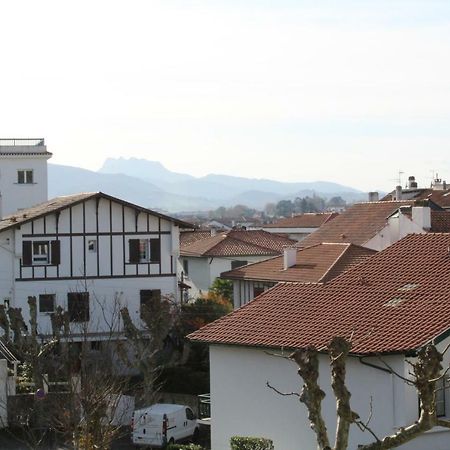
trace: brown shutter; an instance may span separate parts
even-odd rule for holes
[[[61,260],[60,253],[60,241],[58,240],[54,240],[56,241],[51,241],[51,264],[54,265],[59,265]]]
[[[150,239],[150,261],[153,262],[160,262],[161,258],[160,240],[159,238],[157,239]]]
[[[129,262],[134,263],[139,263],[139,239],[130,239],[129,242]]]
[[[28,266],[32,265],[32,242],[30,241],[23,241],[22,246],[22,263],[24,266]]]

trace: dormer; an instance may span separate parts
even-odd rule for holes
[[[47,201],[48,191],[47,160],[53,155],[47,150],[44,139],[14,139],[0,139],[0,217],[4,217],[21,209],[28,208],[37,204]]]

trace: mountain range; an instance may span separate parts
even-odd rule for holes
[[[97,172],[69,166],[49,164],[49,198],[76,192],[100,191],[149,208],[172,213],[211,210],[221,206],[227,207],[242,204],[254,208],[262,209],[268,203],[298,197],[317,195],[327,198],[339,196],[350,202],[366,199],[366,195],[361,191],[335,183],[321,181],[288,183],[265,179],[256,179],[212,174],[200,177],[170,171],[159,162],[133,158],[108,158]]]

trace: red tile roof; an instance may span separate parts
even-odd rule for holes
[[[437,211],[431,210],[431,232],[450,232],[450,211]]]
[[[389,202],[385,201],[376,202],[356,203],[340,214],[335,218],[322,225],[319,229],[309,235],[303,240],[299,242],[298,247],[305,247],[324,242],[345,243],[352,243],[358,245],[363,245],[387,224],[387,219],[401,206],[412,206],[414,202],[410,201]]]
[[[222,232],[214,236],[208,237],[180,247],[180,254],[184,256],[235,256],[268,255],[268,256],[280,254],[283,250],[283,246],[293,245],[296,241],[279,235],[259,230],[255,231],[241,230],[230,230],[232,231]]]
[[[353,352],[361,354],[400,352],[417,349],[429,341],[440,337],[450,329],[450,234],[431,234],[410,235],[326,284],[312,284],[280,283],[241,308],[189,335],[191,340],[213,343],[250,346],[298,348],[314,345],[319,348],[327,344],[333,336],[353,337]]]
[[[369,257],[376,253],[376,251],[350,244],[322,243],[303,249],[297,250],[297,257],[295,265],[284,270],[283,256],[278,256],[264,261],[251,264],[229,271],[222,273],[220,278],[262,281],[311,282],[326,282],[353,266],[360,263]]]
[[[211,230],[197,230],[193,231],[181,231],[180,234],[180,246],[185,246],[190,244],[199,240],[202,240],[211,237]]]
[[[336,217],[338,213],[331,212],[327,213],[308,213],[296,215],[292,217],[286,218],[281,219],[271,224],[264,224],[262,228],[319,228],[323,224]]]
[[[441,190],[437,189],[427,188],[418,188],[416,189],[404,189],[402,193],[406,198],[417,200],[430,200],[434,203],[442,208],[450,208],[450,189]],[[393,191],[381,199],[381,201],[391,201],[394,197],[395,191]]]

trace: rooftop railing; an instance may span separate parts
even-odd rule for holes
[[[24,146],[43,146],[45,145],[44,140],[44,138],[0,138],[0,147],[4,147],[9,146],[7,147]]]

